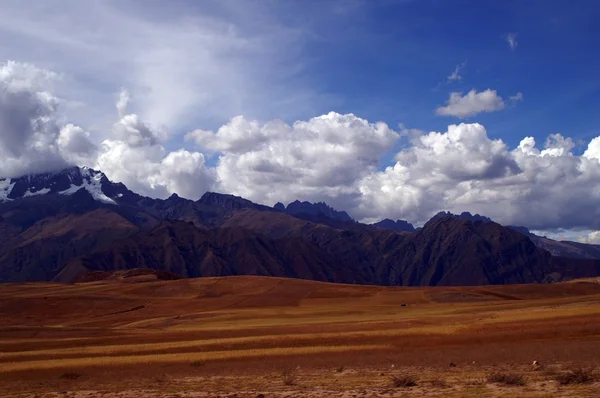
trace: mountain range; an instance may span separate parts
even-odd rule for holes
[[[419,229],[404,221],[384,220],[371,226],[357,222],[345,212],[336,210],[324,203],[295,202],[268,207],[233,195],[207,192],[197,202],[174,195],[166,199],[153,199],[136,194],[120,183],[111,182],[102,172],[86,168],[73,167],[61,171],[0,180],[0,282],[48,281],[69,282],[83,279],[91,272],[108,272],[140,268],[149,268],[185,277],[241,275],[281,276],[343,283],[389,285],[475,285],[558,281],[600,275],[600,246],[555,241],[534,235],[523,227],[504,227],[481,215],[440,213]]]

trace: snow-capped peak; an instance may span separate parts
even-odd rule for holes
[[[64,190],[57,193],[64,195],[69,195],[74,193],[78,191],[83,188],[87,190],[95,200],[111,204],[116,204],[115,200],[112,199],[105,195],[102,190],[102,178],[105,177],[103,173],[91,173],[88,168],[86,171],[82,170],[82,174],[83,180],[81,185],[72,184],[70,187]]]
[[[17,178],[0,179],[0,202],[4,202],[22,198],[36,196],[52,194],[70,195],[84,188],[95,200],[105,203],[112,204],[118,204],[114,199],[123,197],[123,191],[127,189],[120,184],[112,184],[102,172],[96,171],[88,167],[72,167],[58,172],[22,176]],[[110,197],[105,191],[111,192]]]

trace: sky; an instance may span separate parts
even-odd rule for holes
[[[420,225],[440,210],[478,212],[504,224],[524,225],[547,235],[600,243],[600,31],[600,4],[594,0],[548,1],[338,0],[325,1],[275,0],[164,1],[152,0],[46,0],[4,0],[0,13],[0,178],[56,169],[72,164],[96,168],[138,193],[154,197],[166,197],[173,193],[195,200],[208,190],[236,194],[266,205],[296,200],[323,201],[366,223],[384,218],[401,219]]]

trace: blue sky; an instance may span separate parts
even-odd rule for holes
[[[288,50],[301,60],[299,68],[291,77],[315,92],[312,104],[296,112],[292,109],[284,114],[262,110],[246,115],[260,119],[281,118],[289,122],[334,110],[341,113],[354,113],[372,121],[381,120],[395,127],[399,124],[424,131],[443,131],[448,124],[462,121],[484,123],[490,137],[501,138],[513,149],[525,135],[532,135],[542,144],[549,133],[560,133],[571,137],[580,145],[574,149],[574,153],[583,152],[586,143],[600,133],[600,113],[596,112],[600,90],[600,26],[596,23],[600,16],[600,3],[593,1],[435,1],[356,1],[323,3],[319,2],[271,2],[269,8],[280,23],[304,33],[298,47]],[[505,98],[521,91],[524,100],[500,112],[484,113],[464,119],[436,116],[435,109],[447,102],[450,91],[467,92],[471,90],[493,89]],[[461,66],[460,71],[461,80],[447,81],[457,66]],[[506,41],[509,34],[516,35],[517,45],[513,50]],[[225,121],[215,119],[213,128]]]
[[[7,176],[39,171],[67,163],[91,166],[105,172],[110,178],[148,196],[165,197],[174,192],[195,199],[208,190],[231,193],[268,205],[296,200],[324,201],[366,223],[387,217],[420,224],[441,210],[478,212],[506,224],[524,225],[553,233],[569,232],[585,241],[600,239],[600,201],[600,89],[600,5],[597,1],[337,0],[202,0],[85,0],[4,0],[0,15],[0,171]],[[33,126],[24,131],[13,126]]]
[[[351,10],[335,24],[319,27],[324,38],[330,37],[336,43],[316,40],[307,44],[307,52],[312,60],[306,71],[319,88],[339,99],[338,112],[355,112],[371,120],[383,120],[392,125],[402,123],[411,128],[440,131],[457,119],[436,117],[434,110],[448,99],[448,92],[493,89],[505,97],[521,91],[525,100],[504,112],[478,115],[468,120],[480,122],[487,127],[490,136],[501,137],[514,148],[525,133],[543,141],[549,133],[561,132],[578,139],[589,140],[597,135],[600,118],[597,108],[600,88],[600,27],[597,22],[600,15],[600,3],[592,1],[451,1],[374,2],[363,4]],[[461,81],[447,82],[447,77],[462,63]],[[518,44],[513,51],[505,40],[508,33],[516,33]]]

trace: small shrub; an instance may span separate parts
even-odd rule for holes
[[[592,370],[579,368],[579,369],[572,370],[567,372],[558,374],[555,376],[555,380],[561,385],[580,384],[586,384],[594,382],[596,378]]]
[[[447,388],[449,387],[446,381],[441,379],[434,379],[430,381],[431,386],[435,388]]]
[[[554,369],[544,369],[542,372],[545,378],[553,380],[555,380],[559,373]]]
[[[345,369],[345,367],[343,366],[341,366],[335,370],[337,371],[335,372],[339,373],[343,373]]]
[[[78,373],[70,372],[72,373],[63,373],[60,377],[60,379],[69,380],[75,380],[79,379],[82,375]]]
[[[473,379],[465,379],[464,382],[465,385],[473,387],[484,387],[487,382],[485,378],[477,378]]]
[[[154,378],[154,382],[158,384],[162,384],[167,382],[170,377],[169,375],[165,374],[157,374]]]
[[[295,372],[292,370],[287,369],[283,371],[282,376],[282,380],[285,386],[291,386],[296,385],[297,380]]]
[[[190,365],[192,367],[201,367],[205,366],[205,363],[202,361],[193,361],[195,362],[191,362]]]
[[[409,376],[395,376],[391,378],[392,384],[394,387],[399,388],[404,388],[413,387],[417,386],[417,381],[418,381],[416,377],[411,375],[407,375]]]
[[[488,382],[491,383],[503,384],[513,386],[523,386],[526,384],[526,380],[524,376],[516,373],[504,373],[496,372],[489,375],[487,379]]]

